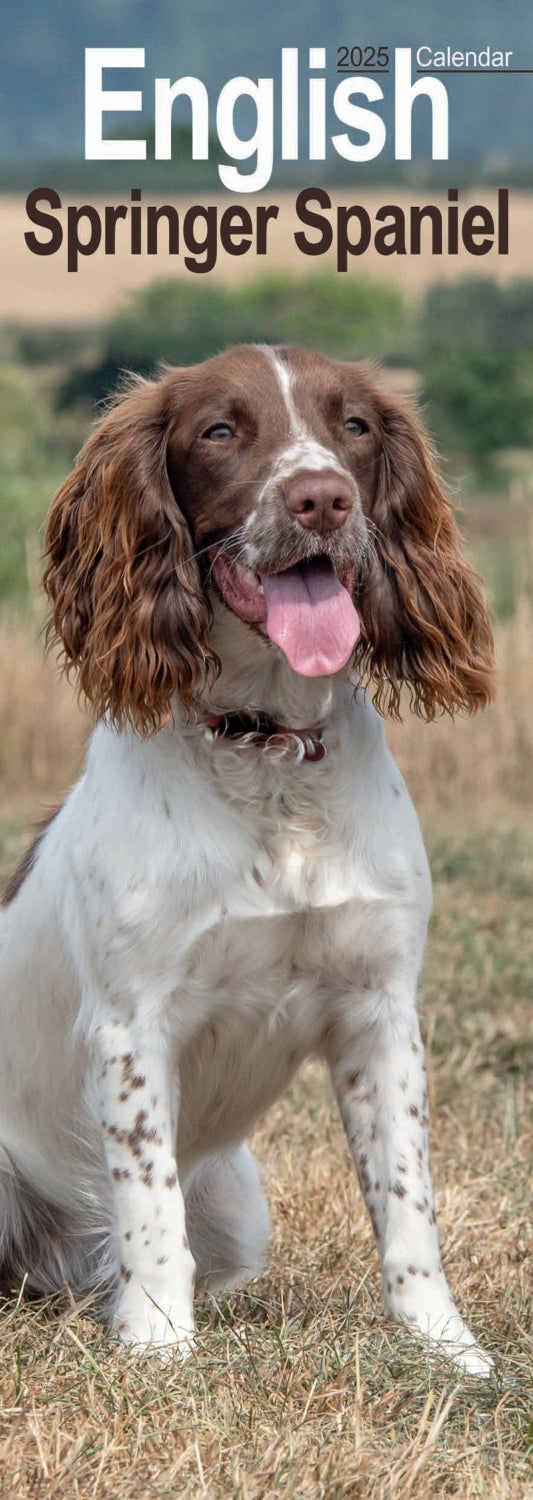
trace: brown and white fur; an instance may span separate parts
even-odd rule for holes
[[[125,1342],[187,1352],[193,1336],[193,1288],[196,1273],[220,1290],[260,1271],[269,1225],[257,1167],[243,1139],[308,1056],[326,1061],[381,1257],[385,1309],[476,1374],[491,1368],[452,1301],[441,1265],[428,1157],[427,1092],[415,997],[430,907],[430,878],[419,825],[401,776],[386,749],[380,712],[398,713],[402,683],[420,717],[484,706],[491,693],[491,637],[485,609],[424,438],[409,408],[380,389],[371,370],[295,350],[245,346],[188,369],[165,369],[158,381],[134,381],[91,437],[51,509],[45,586],[52,605],[51,629],[98,720],[81,780],[37,840],[7,889],[0,917],[0,1260],[6,1277],[45,1293],[68,1281],[75,1291],[104,1290],[111,1326]],[[311,669],[297,670],[270,634],[265,596],[289,567],[299,577],[327,576],[361,628],[345,664],[313,668],[316,630],[310,623]]]

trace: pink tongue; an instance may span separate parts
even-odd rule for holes
[[[266,627],[269,636],[283,651],[292,668],[301,675],[313,677],[331,674],[340,670],[348,661],[360,632],[360,622],[349,593],[338,579],[331,564],[325,560],[317,563],[301,564],[275,575],[261,577],[267,609]]]

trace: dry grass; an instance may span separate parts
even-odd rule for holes
[[[533,804],[533,705],[531,697],[532,676],[533,602],[530,596],[522,593],[514,618],[496,628],[497,668],[497,686],[496,701],[487,712],[472,719],[442,719],[422,729],[418,720],[407,714],[402,725],[391,725],[388,730],[389,744],[402,769],[417,807],[422,815],[440,813],[453,820],[465,810],[470,819],[492,821],[506,812],[512,816]]]
[[[129,1497],[292,1497],[296,1500],[402,1500],[449,1496],[526,1500],[533,1495],[533,1370],[530,1181],[533,1140],[531,1098],[533,939],[530,920],[533,831],[530,820],[533,722],[528,671],[532,622],[524,601],[516,619],[497,633],[502,682],[498,705],[480,720],[425,729],[410,721],[389,736],[423,812],[435,877],[436,909],[426,968],[422,1014],[430,1055],[434,1170],[448,1277],[481,1340],[497,1357],[491,1382],[464,1380],[384,1319],[380,1307],[377,1261],[325,1077],[310,1066],[255,1133],[275,1225],[270,1266],[261,1281],[220,1307],[198,1295],[199,1349],[187,1366],[163,1368],[113,1347],[87,1313],[68,1304],[7,1302],[0,1320],[2,1343],[0,1446],[0,1496],[125,1500]],[[69,690],[58,690],[26,633],[5,627],[0,678],[0,749],[3,786],[4,866],[21,846],[23,820],[60,794],[76,770],[85,730]]]
[[[106,257],[102,251],[81,260],[77,276],[67,274],[65,248],[47,259],[29,253],[23,246],[23,235],[28,226],[24,197],[1,196],[3,275],[0,285],[0,320],[37,327],[45,323],[88,325],[108,316],[130,296],[154,280],[171,277],[189,277],[182,255],[170,256],[162,246],[157,256],[130,255],[127,225],[117,236],[116,255]],[[457,256],[432,256],[427,241],[420,254],[394,257],[393,284],[411,298],[417,298],[434,282],[469,274],[494,277],[503,282],[531,274],[531,239],[533,215],[533,194],[512,189],[512,243],[510,256],[477,258],[474,269],[471,258],[461,245]],[[323,256],[311,257],[301,254],[293,236],[302,227],[295,214],[296,192],[276,192],[246,196],[246,207],[254,216],[258,202],[279,204],[279,219],[270,225],[265,269],[271,272],[293,270],[297,275],[336,267],[336,246]],[[363,201],[371,216],[390,198],[406,210],[411,202],[425,202],[427,190],[393,190],[384,184],[379,187],[333,189],[330,194],[334,210],[330,219],[335,229],[337,205]],[[261,265],[253,246],[247,255],[234,257],[220,250],[215,268],[208,275],[209,282],[231,284],[256,276]],[[371,245],[355,271],[380,281],[391,278],[391,268]],[[461,210],[480,200],[494,211],[497,192],[485,185],[475,192],[461,191]],[[227,193],[208,193],[209,202],[221,211],[228,206]],[[172,198],[181,216],[197,197],[178,195]],[[431,199],[446,211],[446,192],[431,191]],[[91,200],[101,212],[103,200],[91,194]],[[124,201],[124,194],[111,194],[111,202]],[[65,220],[66,200],[59,218]]]
[[[152,1359],[139,1360],[109,1344],[89,1317],[68,1307],[8,1304],[2,1321],[4,1442],[0,1444],[1,1494],[50,1497],[233,1496],[248,1500],[277,1495],[306,1500],[365,1497],[499,1496],[513,1500],[533,1494],[532,1446],[531,1229],[528,1201],[532,1133],[519,1045],[525,1018],[519,1003],[506,1012],[504,1046],[498,1011],[483,1009],[487,1034],[470,1035],[470,1010],[461,1004],[448,1033],[461,954],[456,943],[454,972],[449,960],[439,981],[439,1032],[451,1039],[436,1049],[432,1069],[435,1175],[448,1274],[481,1339],[497,1357],[497,1374],[489,1384],[462,1379],[448,1367],[435,1365],[409,1336],[386,1322],[380,1311],[376,1258],[323,1076],[309,1067],[256,1135],[276,1227],[270,1268],[260,1282],[220,1307],[199,1297],[199,1349],[187,1367],[160,1369]],[[445,897],[434,940],[432,966],[437,987],[438,949],[447,953],[447,928],[456,918],[457,888],[451,901]],[[425,1023],[431,1032],[433,1011],[428,998]]]
[[[497,629],[498,686],[496,703],[487,713],[471,720],[442,718],[433,725],[421,727],[420,722],[406,712],[404,723],[388,725],[388,742],[406,777],[416,804],[422,814],[457,812],[457,803],[467,808],[470,816],[492,819],[495,811],[516,815],[516,809],[533,803],[533,707],[531,701],[531,643],[533,636],[533,600],[523,591],[514,618]],[[38,628],[0,621],[0,816],[9,821],[9,810],[15,808],[15,823],[22,809],[36,807],[40,798],[55,799],[65,791],[78,772],[90,723],[77,707],[73,690],[57,676],[53,664],[44,662]]]

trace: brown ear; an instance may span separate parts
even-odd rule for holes
[[[361,611],[364,627],[361,664],[376,685],[374,700],[379,710],[399,717],[401,684],[407,682],[414,711],[430,721],[440,711],[475,711],[490,702],[493,689],[493,639],[480,581],[463,555],[451,505],[438,478],[427,439],[422,434],[410,410],[394,400],[381,396],[382,452],[374,504],[369,516],[372,554],[368,583],[361,596]]]
[[[166,465],[167,434],[178,410],[178,375],[174,371],[155,383],[137,379],[82,449],[76,469],[58,492],[50,510],[46,543],[48,560],[43,582],[53,610],[47,630],[47,646],[60,640],[65,670],[76,669],[80,688],[98,716],[106,714],[117,727],[128,722],[143,735],[159,728],[171,715],[171,697],[177,691],[187,706],[216,663],[207,643],[211,618],[189,532],[170,485]]]

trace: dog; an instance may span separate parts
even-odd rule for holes
[[[431,901],[429,870],[416,814],[384,740],[382,720],[408,698],[419,717],[484,707],[492,693],[492,637],[479,583],[466,558],[427,442],[409,406],[381,389],[372,367],[338,362],[296,349],[251,345],[226,351],[195,367],[163,370],[153,382],[134,377],[87,443],[50,509],[44,584],[51,607],[47,644],[57,643],[97,721],[82,778],[40,832],[6,890],[1,917],[0,1212],[2,1273],[40,1294],[68,1284],[81,1296],[95,1289],[114,1332],[127,1344],[186,1355],[193,1345],[193,1287],[197,1274],[217,1293],[260,1273],[270,1225],[257,1166],[244,1138],[310,1054],[326,1061],[380,1255],[385,1310],[470,1373],[487,1374],[491,1366],[454,1304],[442,1270],[428,1158],[428,1103],[415,995]]]

